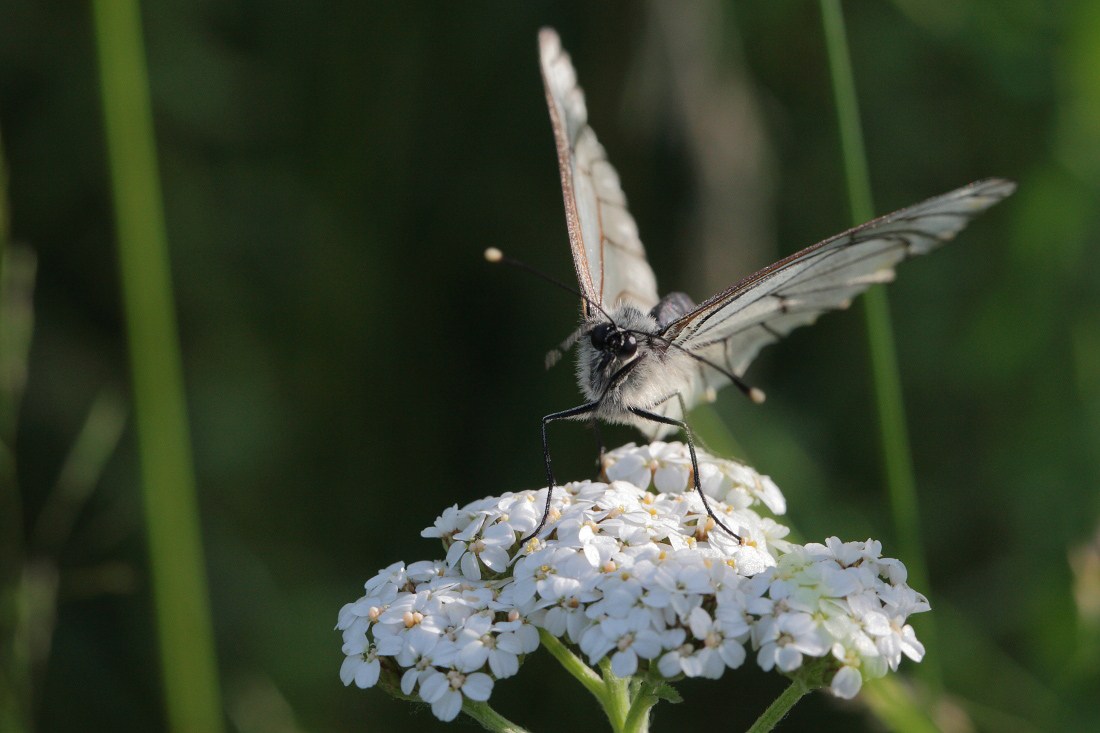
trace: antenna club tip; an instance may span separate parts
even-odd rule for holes
[[[765,401],[766,397],[765,393],[761,390],[757,388],[751,388],[748,394],[750,398],[753,402],[757,404],[761,404]]]
[[[717,400],[717,393],[716,389],[712,387],[708,387],[704,393],[704,397],[706,401],[712,403]]]
[[[484,256],[486,260],[493,263],[500,262],[503,257],[502,251],[495,247],[489,247],[484,252]]]

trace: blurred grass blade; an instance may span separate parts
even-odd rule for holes
[[[911,692],[905,688],[896,676],[889,675],[885,677],[868,681],[861,691],[860,698],[890,730],[908,733],[938,733],[941,729],[930,718],[923,705],[917,702]]]
[[[7,305],[11,288],[7,278],[10,243],[10,216],[8,192],[8,177],[2,137],[0,137],[0,361],[0,419],[0,437],[14,452],[13,439],[14,416],[17,412],[14,406],[9,390],[8,372],[15,357],[9,352],[6,336],[10,331]]]
[[[939,600],[934,610],[940,621],[944,663],[944,676],[952,699],[970,715],[976,710],[982,717],[973,716],[978,723],[996,712],[1034,730],[1058,730],[1059,720],[1065,711],[1062,705],[1063,698],[1050,686],[1058,680],[1045,679],[999,646],[989,637],[990,631],[985,618],[975,618],[946,600]],[[981,730],[1010,730],[1022,727],[1015,724],[1011,727],[978,725]]]
[[[114,453],[126,423],[127,407],[121,395],[111,387],[101,391],[93,402],[80,432],[62,466],[53,490],[48,494],[36,521],[29,541],[34,553],[56,557],[72,531],[78,516],[97,485],[107,462]]]
[[[15,451],[18,417],[27,378],[29,350],[34,327],[33,296],[38,262],[33,251],[26,247],[13,246],[7,238],[7,198],[0,179],[0,344],[0,731],[33,730],[35,652],[44,636],[47,649],[53,618],[53,591],[56,587],[56,572],[27,562],[22,496],[18,479]],[[4,165],[0,159],[0,177]]]
[[[887,298],[882,285],[869,289],[863,297],[889,496],[899,543],[898,556],[905,562],[909,572],[909,585],[926,594],[930,592],[921,539],[919,510],[898,365]],[[842,11],[839,0],[821,0],[824,30],[837,110],[845,168],[854,226],[875,218],[868,169]],[[922,637],[929,648],[935,647],[935,632],[931,621],[922,618]],[[939,680],[934,657],[921,664],[922,674]]]
[[[224,725],[220,699],[183,389],[181,360],[176,328],[140,14],[137,0],[94,0],[93,11],[100,68],[105,129],[116,216],[123,301],[127,321],[135,413],[157,625],[169,728],[176,731],[219,731]]]
[[[22,499],[18,486],[15,462],[15,432],[16,418],[27,371],[27,361],[30,338],[33,328],[33,293],[36,265],[34,253],[25,248],[13,248],[10,243],[10,217],[7,190],[7,174],[2,138],[0,138],[0,687],[5,686],[3,664],[6,657],[7,622],[12,616],[5,592],[18,582],[23,558],[23,522]]]
[[[853,224],[858,225],[874,218],[874,210],[866,152],[864,146],[855,88],[842,12],[839,0],[821,0],[827,51],[836,107]],[[881,292],[883,288],[871,288]]]
[[[22,662],[18,644],[20,585],[23,566],[23,522],[22,499],[16,479],[13,432],[0,427],[0,731],[30,730],[29,677],[27,669]],[[7,191],[7,173],[2,138],[0,138],[0,373],[4,370],[8,353],[3,335],[8,323],[5,305],[10,289],[4,279],[8,271],[4,263],[9,251],[10,220]],[[15,410],[0,377],[0,426],[13,426]]]
[[[34,327],[34,309],[33,298],[37,269],[37,257],[31,248],[7,243],[0,253],[0,343],[0,398],[2,405],[0,412],[0,435],[10,450],[14,451],[17,417],[27,379],[29,353]]]

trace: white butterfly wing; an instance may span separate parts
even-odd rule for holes
[[[662,335],[719,369],[699,363],[699,373],[684,401],[689,408],[730,381],[721,370],[741,377],[760,349],[800,326],[811,324],[825,311],[846,308],[852,298],[874,284],[893,281],[895,265],[913,255],[924,254],[950,241],[971,219],[1014,192],[1015,182],[989,178],[871,221],[791,255],[713,297],[668,326]],[[660,413],[679,419],[681,412],[677,399],[663,405]],[[653,437],[666,431],[657,427],[643,431]]]
[[[556,143],[571,249],[582,293],[597,304],[609,309],[620,301],[633,303],[647,313],[658,301],[655,277],[647,261],[634,219],[629,213],[617,173],[607,160],[606,152],[587,123],[587,114],[583,92],[577,84],[575,71],[554,30],[545,27],[539,34],[540,63]],[[584,311],[587,316],[591,307],[585,302]]]

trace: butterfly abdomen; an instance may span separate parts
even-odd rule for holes
[[[680,292],[672,292],[667,295],[650,311],[650,315],[656,320],[658,326],[661,330],[671,323],[694,310],[695,304],[687,294]]]

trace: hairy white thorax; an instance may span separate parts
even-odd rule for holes
[[[579,340],[577,350],[577,373],[578,383],[587,400],[599,404],[595,417],[611,422],[629,425],[654,425],[629,412],[633,408],[652,411],[668,400],[675,400],[678,394],[692,395],[699,370],[690,355],[656,335],[661,331],[655,318],[632,305],[621,303],[607,313],[613,326],[637,338],[637,351],[628,359],[619,359],[611,350],[598,350],[587,335]],[[585,322],[586,333],[609,320],[602,314],[596,314]],[[628,368],[621,380],[615,377]]]

